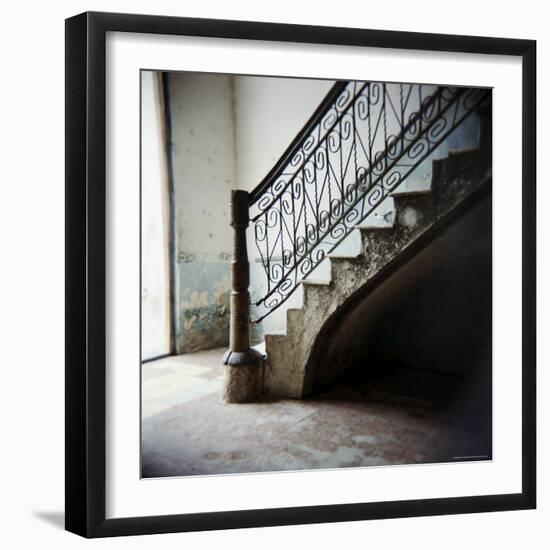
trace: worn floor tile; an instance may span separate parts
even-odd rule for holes
[[[479,384],[471,391],[460,381],[439,374],[389,368],[387,374],[370,379],[350,376],[319,395],[303,400],[277,400],[255,404],[224,404],[221,400],[223,369],[220,359],[224,350],[212,350],[146,363],[143,370],[142,476],[147,477],[176,476],[328,468],[357,467],[451,461],[470,456],[491,457],[491,436],[486,411],[479,401]],[[465,388],[458,396],[455,392]]]

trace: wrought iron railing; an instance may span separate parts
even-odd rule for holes
[[[312,117],[288,148],[277,164],[249,196],[249,215],[254,227],[254,238],[266,280],[266,292],[256,303],[255,321],[259,322],[286,301],[296,289],[299,282],[310,274],[331,251],[417,168],[490,94],[489,90],[406,84],[349,81],[336,83]]]

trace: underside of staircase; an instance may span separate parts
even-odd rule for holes
[[[288,309],[286,313],[286,334],[265,334],[265,351],[266,355],[262,385],[262,394],[293,398],[303,398],[312,391],[310,356],[316,340],[328,319],[348,304],[368,285],[376,281],[377,285],[387,276],[399,268],[400,258],[427,245],[437,229],[490,191],[492,171],[490,150],[484,148],[449,153],[447,158],[433,161],[431,188],[423,190],[393,193],[394,213],[393,222],[386,226],[370,226],[360,223],[354,231],[360,236],[361,250],[357,255],[339,255],[333,252],[329,256],[331,278],[323,281],[307,278],[300,283],[303,291],[303,304],[301,308]]]

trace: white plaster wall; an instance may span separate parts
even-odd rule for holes
[[[282,78],[235,76],[234,80],[235,94],[235,111],[237,135],[237,171],[240,188],[250,191],[261,181],[277,161],[295,136],[307,121],[332,86],[334,81]]]
[[[169,295],[168,214],[166,163],[162,140],[162,117],[160,102],[159,74],[149,71],[142,71],[142,119],[141,136],[142,158],[141,189],[142,196],[141,211],[142,260],[141,264],[142,282],[141,294],[142,314],[142,360],[168,353],[170,344]]]
[[[172,130],[172,152],[176,207],[178,252],[202,255],[230,250],[231,239],[228,230],[228,206],[231,189],[237,188],[235,157],[234,125],[232,99],[232,84],[230,76],[193,73],[170,73],[169,78],[169,90]]]

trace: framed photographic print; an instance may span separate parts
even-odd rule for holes
[[[90,537],[527,509],[535,507],[535,68],[535,41],[356,29],[86,12],[66,20],[66,247],[67,251],[66,414],[66,529]]]

